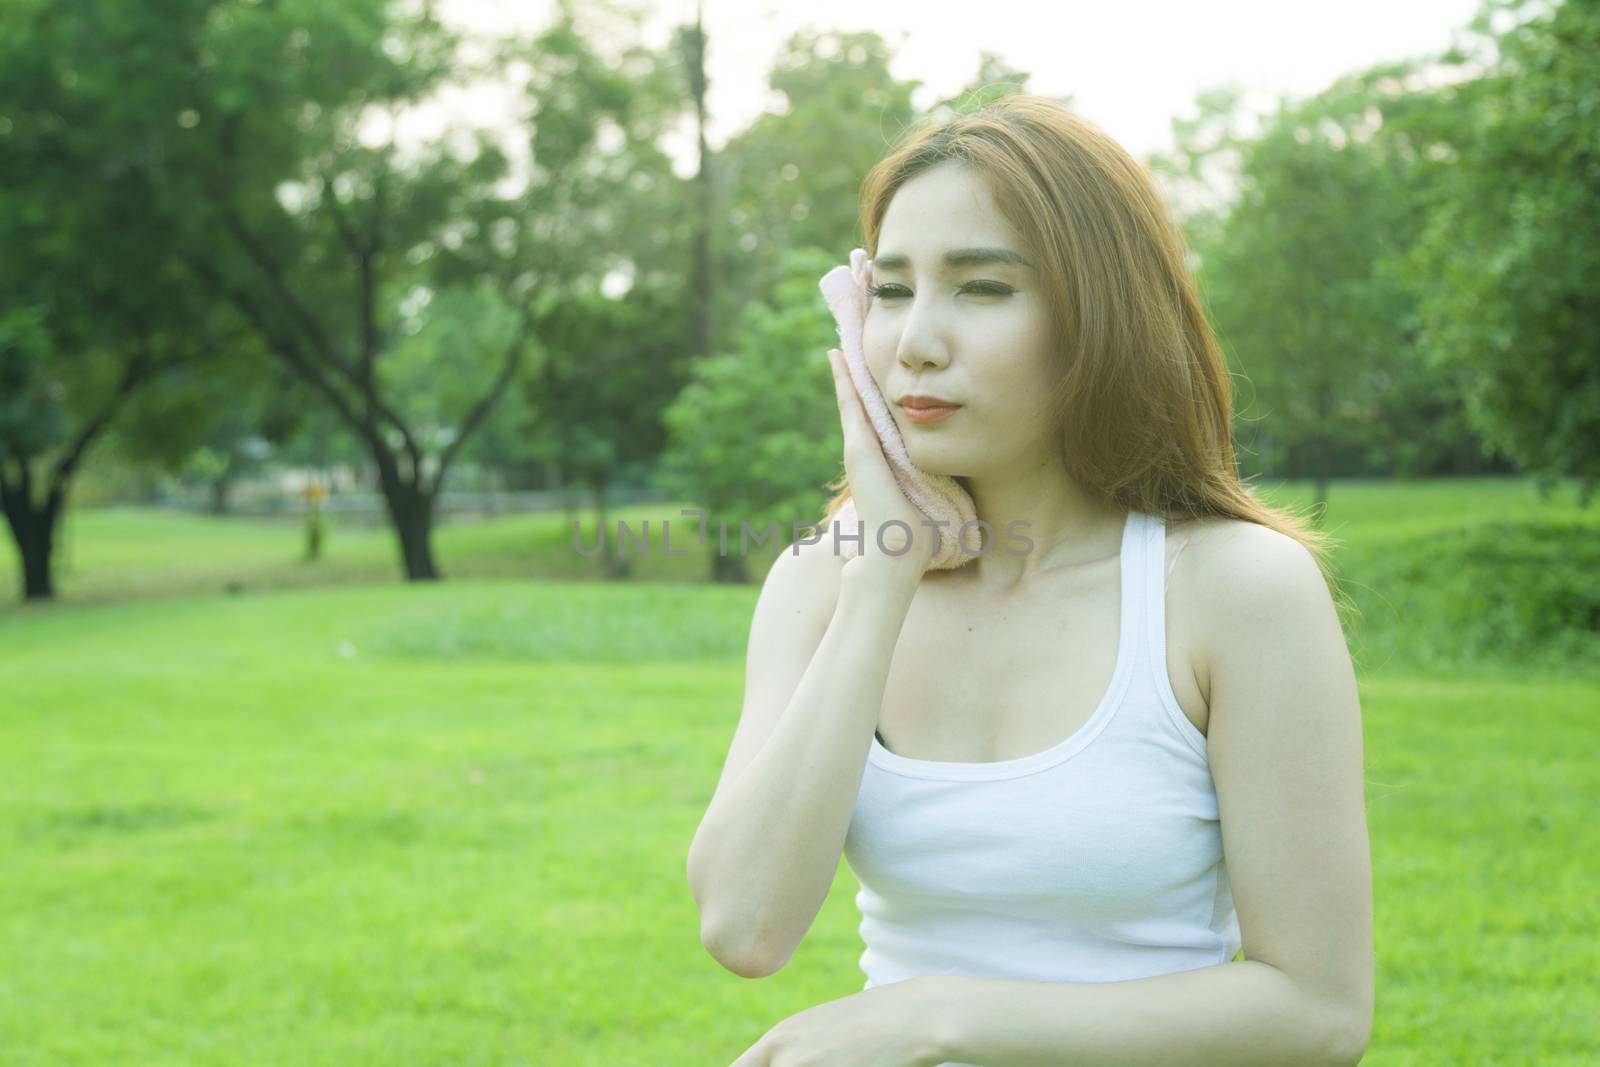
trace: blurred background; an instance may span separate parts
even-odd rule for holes
[[[759,585],[784,540],[719,554],[716,529],[818,519],[843,447],[825,350],[837,340],[816,280],[860,243],[859,181],[907,127],[1020,91],[1059,97],[1129,148],[1164,190],[1233,373],[1240,472],[1262,497],[1306,511],[1337,540],[1336,568],[1357,608],[1343,619],[1362,685],[1377,915],[1378,1007],[1369,1063],[1591,1064],[1600,960],[1594,738],[1600,695],[1600,98],[1600,7],[1591,0],[1311,4],[924,7],[262,0],[5,0],[0,6],[0,510],[0,1062],[7,1064],[641,1064],[729,1062],[785,1016],[861,988],[849,869],[793,962],[765,983],[740,982],[703,952],[682,865],[738,718],[745,640]]]

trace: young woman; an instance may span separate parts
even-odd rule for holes
[[[1017,94],[914,136],[872,170],[862,188],[865,247],[873,262],[863,353],[918,468],[958,479],[993,536],[968,534],[969,562],[932,570],[935,532],[900,490],[846,371],[830,352],[845,441],[845,490],[829,504],[821,540],[780,556],[767,576],[751,626],[744,705],[716,791],[689,851],[688,873],[708,951],[736,973],[758,978],[782,968],[813,923],[844,855],[859,881],[865,989],[782,1020],[735,1061],[734,1067],[1106,1064],[1328,1065],[1357,1063],[1369,1040],[1373,999],[1372,912],[1358,693],[1321,534],[1241,486],[1230,441],[1231,382],[1159,194],[1145,170],[1105,134],[1049,98]],[[829,521],[850,498],[865,530],[859,555],[840,550]],[[940,419],[898,404],[909,395],[947,403]]]

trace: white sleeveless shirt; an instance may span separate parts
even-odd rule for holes
[[[1133,510],[1124,525],[1120,562],[1120,634],[1114,675],[1096,710],[1079,730],[1047,751],[1000,762],[921,761],[892,753],[874,736],[846,838],[844,855],[859,883],[864,989],[934,973],[1039,981],[1107,982],[1155,976],[1228,962],[1240,951],[1241,939],[1223,856],[1217,801],[1207,759],[1207,739],[1181,711],[1167,676],[1165,644],[1165,521]]]

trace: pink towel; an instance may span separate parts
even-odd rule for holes
[[[906,497],[930,520],[946,523],[938,528],[941,543],[928,569],[954,569],[973,559],[980,541],[976,525],[965,534],[973,552],[964,551],[959,541],[963,524],[977,518],[970,495],[950,476],[928,474],[912,464],[897,425],[866,363],[863,350],[863,329],[869,301],[870,263],[863,248],[852,250],[848,266],[836,266],[821,278],[819,286],[837,323],[842,352],[856,389],[863,399],[889,465]],[[855,532],[859,519],[852,500],[845,503],[835,517],[845,531]],[[843,550],[852,555],[857,551],[853,542],[846,542]]]

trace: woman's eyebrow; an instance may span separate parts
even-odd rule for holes
[[[1031,264],[1020,254],[1004,247],[975,247],[948,251],[941,257],[947,268],[981,265],[997,263],[1031,269]],[[904,254],[891,253],[873,258],[873,265],[885,271],[904,270],[909,267],[909,258]]]

